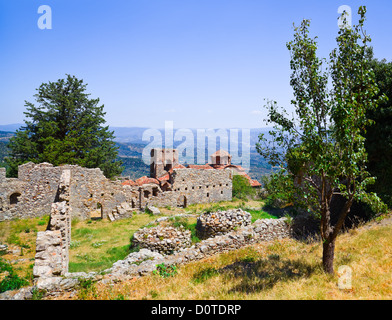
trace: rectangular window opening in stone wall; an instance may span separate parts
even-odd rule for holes
[[[93,220],[101,220],[103,217],[103,208],[101,203],[97,203],[96,208],[96,210],[91,211],[90,214],[90,218]]]

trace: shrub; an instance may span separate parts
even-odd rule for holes
[[[267,194],[266,201],[267,206],[277,207],[281,207],[290,203],[293,201],[294,193],[293,181],[287,176],[282,175],[279,171],[279,173],[273,173],[268,176],[263,176],[262,181]]]
[[[177,274],[178,273],[178,269],[176,265],[169,265],[167,266],[163,263],[156,265],[157,269],[153,271],[153,275],[154,274],[161,276],[162,278],[166,278],[171,277]]]
[[[0,281],[0,293],[10,290],[13,290],[18,289],[29,284],[29,282],[25,279],[18,276],[11,265],[3,259],[0,258],[0,274],[5,273],[6,274],[4,278]]]
[[[232,194],[233,198],[237,198],[243,200],[247,200],[249,196],[250,197],[251,197],[255,196],[256,192],[255,191],[250,184],[248,179],[240,175],[234,175],[232,180],[233,184],[232,189]]]

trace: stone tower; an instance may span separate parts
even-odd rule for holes
[[[177,149],[163,149],[155,148],[151,150],[150,174],[150,177],[155,178],[159,178],[167,174],[169,170],[178,165],[179,163],[179,155]]]

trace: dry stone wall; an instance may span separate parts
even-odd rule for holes
[[[44,279],[64,275],[68,272],[69,254],[69,248],[71,237],[71,210],[69,203],[71,170],[64,170],[60,178],[56,200],[52,205],[50,220],[46,231],[37,233],[35,264],[33,270],[33,274],[35,278],[35,282],[38,283]]]
[[[133,237],[133,246],[141,248],[145,248],[150,250],[156,252],[163,254],[172,254],[180,251],[183,249],[191,246],[191,233],[189,230],[185,230],[182,226],[180,228],[168,227],[157,226],[152,228],[144,228],[135,233]]]
[[[207,212],[202,214],[198,217],[196,226],[197,234],[200,239],[205,239],[217,236],[222,235],[235,229],[236,228],[249,225],[251,224],[251,214],[241,209],[230,209],[232,210],[213,212]]]
[[[290,236],[290,228],[286,218],[278,219],[266,219],[258,220],[252,224],[245,227],[241,227],[228,233],[201,241],[172,255],[162,255],[147,249],[143,249],[143,254],[139,255],[132,253],[123,260],[118,261],[109,269],[105,270],[109,278],[114,279],[145,275],[155,270],[157,265],[162,263],[166,265],[178,265],[202,259],[209,256],[238,249],[244,246],[260,242],[286,238]]]

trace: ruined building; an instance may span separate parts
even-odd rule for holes
[[[93,218],[106,218],[114,220],[131,216],[135,211],[143,210],[148,206],[162,207],[167,206],[174,207],[178,206],[185,207],[191,204],[232,200],[232,178],[234,174],[240,174],[248,178],[251,184],[256,187],[261,184],[249,177],[241,167],[231,164],[231,157],[226,151],[218,151],[211,156],[211,164],[182,166],[179,162],[179,157],[177,149],[151,149],[151,156],[150,177],[141,177],[135,181],[129,180],[124,181],[107,179],[100,169],[89,169],[74,165],[67,165],[55,167],[48,163],[35,164],[30,162],[19,166],[18,178],[6,178],[5,169],[0,167],[0,221],[22,218],[30,218],[50,214],[52,204],[58,201],[57,197],[60,185],[60,179],[64,171],[68,171],[70,176],[69,195],[69,204],[72,209],[72,217],[76,217],[82,220]]]

